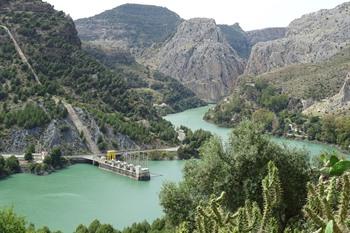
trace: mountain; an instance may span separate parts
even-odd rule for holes
[[[142,62],[147,64],[157,69],[166,74],[179,80],[193,91],[202,99],[210,102],[214,102],[229,94],[238,76],[243,73],[244,67],[244,60],[240,58],[235,50],[227,42],[220,29],[212,19],[197,18],[185,21],[179,25],[175,34],[158,48],[152,48],[150,53],[144,57]]]
[[[124,71],[115,72],[103,65],[82,49],[74,23],[71,18],[64,13],[54,10],[50,4],[37,0],[1,1],[0,30],[0,68],[0,151],[21,153],[30,144],[35,144],[38,151],[49,150],[59,145],[68,154],[90,151],[98,145],[98,150],[104,150],[110,148],[126,148],[142,146],[161,145],[174,142],[176,135],[172,126],[161,118],[152,100],[146,99],[137,93],[129,80],[132,75]]]
[[[293,64],[308,63],[318,63],[324,61],[347,47],[350,43],[350,1],[329,10],[323,10],[305,15],[291,22],[287,29],[286,36],[280,39],[259,43],[253,47],[245,72],[247,74],[259,74],[267,72],[276,68],[282,67]]]
[[[147,5],[131,4],[125,4],[89,18],[80,19],[75,21],[76,26],[79,33],[79,37],[84,41],[93,41],[101,45],[105,43],[112,43],[113,46],[129,50],[136,54],[142,51],[142,49],[150,46],[154,43],[162,42],[168,38],[176,29],[182,20],[177,14],[163,7]]]
[[[79,35],[86,47],[94,47],[107,52],[107,57],[109,53],[132,54],[136,61],[154,70],[158,70],[162,73],[179,81],[191,90],[200,98],[208,102],[216,102],[230,93],[236,82],[237,77],[242,74],[245,67],[245,62],[249,57],[252,46],[258,42],[283,37],[285,32],[285,28],[276,28],[266,29],[249,32],[244,32],[238,23],[231,25],[217,25],[213,19],[205,19],[201,18],[186,20],[181,19],[177,14],[165,8],[156,6],[133,4],[125,4],[92,17],[81,19],[75,21]],[[113,57],[110,61],[119,58]]]
[[[121,51],[132,54],[137,62],[156,70],[179,81],[194,92],[197,96],[206,101],[216,101],[228,94],[237,76],[243,72],[244,65],[243,61],[226,40],[214,20],[196,19],[185,21],[176,14],[163,7],[133,4],[126,4],[92,17],[75,21],[81,40],[90,47],[96,47],[111,51]],[[250,48],[244,48],[238,52],[246,58]],[[176,64],[172,58],[174,54],[178,55]],[[244,41],[237,41],[236,45],[246,43],[244,36]],[[199,74],[205,69],[204,75]],[[184,49],[181,55],[179,49]],[[205,91],[209,89],[209,96]],[[242,46],[234,46],[239,49]],[[188,64],[189,60],[194,64]],[[187,48],[185,43],[189,43]]]
[[[322,62],[316,63],[294,64],[272,70],[268,72],[258,75],[250,75],[240,77],[243,79],[249,78],[265,80],[282,90],[289,95],[301,99],[306,100],[308,99],[318,101],[322,99],[330,97],[336,94],[339,90],[344,82],[345,76],[350,70],[350,46],[344,48],[338,53]]]

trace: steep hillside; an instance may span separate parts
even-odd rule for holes
[[[283,67],[291,64],[310,63],[316,63],[324,61],[342,50],[350,44],[350,2],[340,5],[333,9],[327,10],[321,10],[317,12],[305,15],[291,22],[284,38],[257,44],[253,47],[247,66],[245,73],[250,74],[259,74],[270,71],[275,68]]]
[[[113,49],[106,49],[106,47],[97,47],[93,44],[89,43],[84,43],[84,50],[108,67],[119,73],[123,73],[127,77],[126,81],[136,95],[139,95],[141,99],[148,101],[149,104],[155,106],[160,114],[165,114],[183,111],[187,109],[201,106],[205,104],[205,102],[200,100],[193,92],[178,81],[159,72],[155,71],[136,62],[130,54]]]
[[[152,104],[134,93],[133,89],[127,81],[128,77],[126,73],[115,73],[109,70],[83,51],[73,21],[62,12],[55,11],[51,5],[38,0],[27,1],[23,0],[3,1],[0,7],[0,24],[8,28],[26,56],[29,63],[37,75],[40,83],[36,81],[28,66],[21,60],[10,37],[4,29],[0,27],[0,49],[5,56],[0,56],[0,65],[1,69],[0,78],[0,104],[2,108],[0,115],[1,138],[0,143],[0,151],[15,152],[22,152],[27,145],[33,142],[39,148],[49,150],[54,146],[64,146],[66,152],[87,151],[84,139],[70,120],[60,101],[56,102],[52,98],[70,101],[77,112],[81,112],[92,124],[97,132],[93,139],[101,149],[113,147],[126,147],[125,141],[131,141],[140,145],[168,142],[174,141],[175,133],[171,126],[160,118]]]
[[[350,72],[349,72],[340,91],[335,95],[331,97],[315,103],[308,107],[303,111],[304,114],[311,115],[319,115],[334,114],[338,115],[343,113],[347,113],[350,109]]]
[[[180,24],[175,35],[165,42],[158,48],[152,48],[150,52],[143,58],[143,62],[180,81],[194,92],[202,99],[211,102],[215,102],[230,93],[236,79],[244,70],[244,62],[226,40],[220,29],[212,19],[197,18],[191,19]]]
[[[326,60],[326,61],[314,64],[297,64],[291,65],[278,69],[256,76],[250,76],[252,77],[265,80],[282,89],[286,93],[291,96],[302,99],[320,100],[335,95],[341,87],[344,81],[346,75],[350,69],[350,47],[346,47],[340,52]]]
[[[78,20],[75,22],[80,38],[84,41],[95,41],[95,42],[103,45],[105,41],[112,42],[114,46],[128,50],[130,49],[134,53],[139,53],[146,47],[148,47],[155,43],[161,42],[167,39],[176,29],[177,25],[181,23],[182,19],[177,14],[162,7],[148,5],[130,4],[125,4],[92,17]]]
[[[239,25],[237,22],[236,24],[232,25],[218,25],[222,33],[226,39],[227,41],[234,50],[236,50],[239,56],[245,59],[248,59],[250,54],[251,46],[250,42],[249,42],[246,34],[243,30]]]

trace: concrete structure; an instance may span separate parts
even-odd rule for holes
[[[85,156],[67,156],[66,158],[70,160],[73,163],[87,163],[92,164],[99,167],[101,169],[115,173],[119,175],[126,176],[133,179],[141,181],[149,181],[150,179],[150,172],[148,168],[137,165],[123,161],[111,159],[106,159],[106,157],[102,155],[100,156],[94,156],[89,155]]]

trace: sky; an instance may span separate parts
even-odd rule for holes
[[[44,0],[55,6],[55,9],[62,10],[74,19],[89,17],[126,3],[134,3],[163,6],[175,12],[185,19],[197,17],[214,18],[218,24],[233,24],[238,22],[244,30],[248,30],[259,29],[269,27],[282,27],[286,26],[293,20],[305,14],[322,9],[330,9],[346,1],[344,0],[209,0],[121,0]]]

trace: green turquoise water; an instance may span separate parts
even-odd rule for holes
[[[48,176],[38,176],[26,174],[20,174],[12,176],[10,178],[0,181],[0,207],[8,206],[13,206],[16,212],[37,226],[41,226],[46,225],[55,230],[61,230],[65,233],[73,232],[76,226],[81,223],[87,224],[96,218],[105,223],[110,223],[120,229],[135,222],[146,220],[152,221],[163,214],[159,204],[158,195],[162,184],[165,180],[178,181],[181,179],[181,171],[184,163],[180,161],[149,162],[150,171],[162,176],[152,177],[151,182],[140,182],[105,171],[101,170],[94,166],[82,164],[72,166],[67,169],[54,173]]]
[[[0,181],[0,207],[13,207],[18,214],[25,216],[28,221],[38,226],[48,225],[52,230],[61,230],[65,233],[73,232],[76,226],[81,223],[86,224],[97,218],[102,222],[111,224],[120,229],[135,222],[146,220],[151,221],[163,214],[159,202],[158,197],[161,185],[165,180],[177,181],[181,180],[181,172],[184,162],[180,161],[161,161],[159,162],[150,162],[149,166],[152,173],[162,175],[152,177],[151,182],[139,182],[104,171],[90,165],[81,164],[72,166],[67,169],[54,173],[48,176],[38,176],[26,174],[18,174],[4,180]],[[227,140],[230,129],[218,127],[201,119],[210,106],[187,110],[181,113],[168,115],[164,117],[176,126],[184,125],[194,130],[201,128],[212,132]],[[297,141],[280,138],[272,138],[278,142],[289,146],[308,149],[314,156],[323,151],[334,150],[331,146],[302,141]]]
[[[165,119],[173,123],[175,127],[179,127],[179,126],[183,125],[193,130],[202,129],[210,131],[215,134],[221,137],[226,142],[229,136],[230,130],[231,129],[227,128],[219,127],[213,124],[207,122],[203,120],[203,116],[208,109],[214,105],[210,105],[212,106],[207,106],[188,110],[184,112],[180,113],[172,114],[166,116]],[[306,149],[312,156],[318,155],[322,152],[327,151],[331,151],[336,150],[336,148],[325,144],[315,143],[308,141],[294,140],[283,138],[272,137],[272,140],[285,145],[289,147],[302,148]]]

